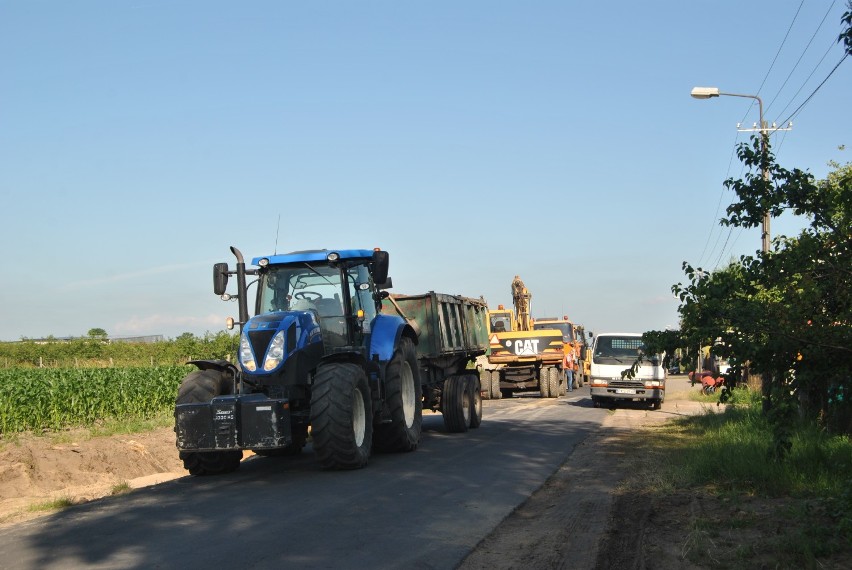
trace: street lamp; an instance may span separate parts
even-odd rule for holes
[[[765,181],[769,181],[769,172],[765,163],[765,159],[768,145],[768,130],[764,122],[763,115],[763,106],[762,99],[756,95],[737,94],[720,92],[719,87],[694,87],[691,92],[692,97],[698,99],[708,99],[721,96],[729,96],[756,99],[759,105],[761,142],[762,161],[764,165],[762,172]],[[762,228],[762,250],[764,253],[769,251],[770,218],[768,210],[763,213]]]

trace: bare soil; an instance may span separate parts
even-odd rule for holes
[[[789,541],[807,539],[808,528],[794,520],[806,520],[812,528],[819,522],[830,523],[823,507],[790,500],[747,497],[720,499],[708,489],[690,489],[658,494],[646,485],[642,491],[628,481],[641,449],[635,438],[663,422],[680,415],[702,413],[703,405],[690,401],[686,391],[669,393],[661,411],[650,411],[635,406],[609,412],[601,430],[578,446],[564,465],[525,503],[506,519],[458,566],[464,569],[596,569],[799,568],[809,564],[791,557],[784,549]],[[85,429],[49,435],[22,434],[5,441],[0,438],[0,528],[52,512],[57,504],[80,503],[186,475],[176,451],[172,427],[142,433],[91,438]],[[820,568],[852,568],[852,545],[818,558]],[[808,517],[791,517],[794,509],[808,509]]]

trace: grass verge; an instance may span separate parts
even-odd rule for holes
[[[760,411],[760,396],[739,389],[727,411],[679,419],[642,433],[635,443],[641,452],[633,455],[624,491],[652,494],[659,511],[674,503],[679,495],[687,506],[682,516],[658,517],[656,524],[678,524],[669,536],[676,536],[681,543],[679,557],[705,568],[852,568],[852,441],[849,437],[829,435],[810,425],[797,425],[794,429],[793,446],[787,459],[782,462],[771,461],[772,431]],[[702,396],[710,402],[719,396]]]

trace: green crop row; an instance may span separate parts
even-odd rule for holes
[[[166,366],[152,368],[0,369],[0,434],[36,430],[56,430],[75,425],[88,425],[101,419],[131,417],[151,417],[173,408],[181,379],[195,368],[188,366]]]

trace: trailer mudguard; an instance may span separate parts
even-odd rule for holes
[[[394,351],[398,345],[401,336],[406,327],[410,328],[403,318],[395,315],[388,315],[380,314],[372,321],[370,343],[370,360],[377,356],[380,362],[388,362],[392,357]]]

